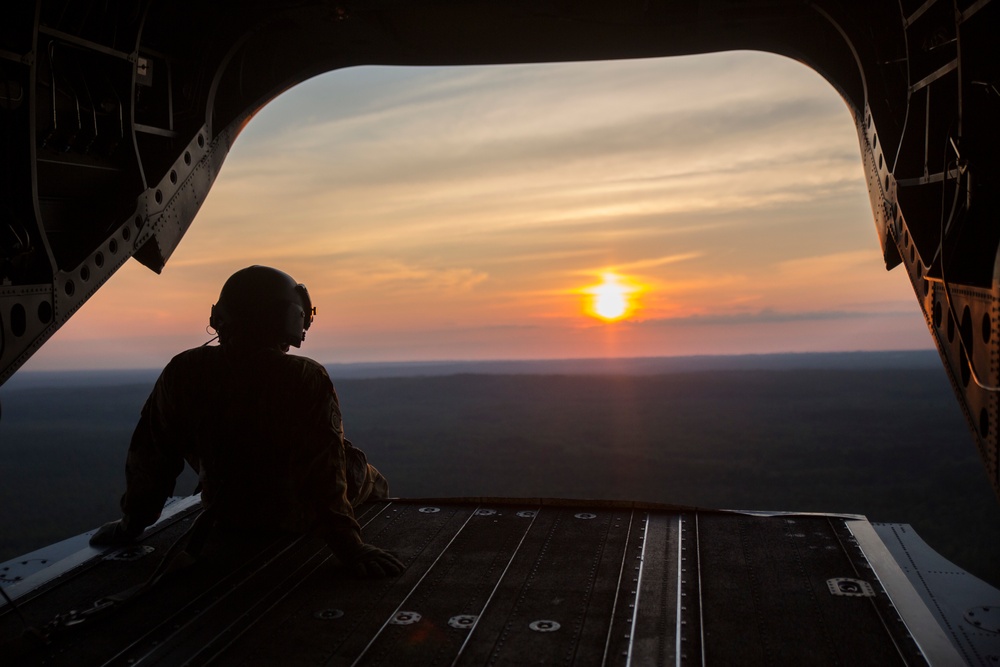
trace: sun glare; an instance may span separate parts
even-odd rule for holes
[[[637,287],[625,283],[623,278],[613,273],[607,272],[602,274],[602,283],[584,290],[590,297],[588,308],[589,314],[605,321],[613,321],[621,319],[630,313],[634,308],[632,301],[633,294],[638,291]]]

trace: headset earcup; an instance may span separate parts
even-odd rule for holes
[[[303,340],[305,331],[309,329],[313,321],[316,311],[312,304],[310,296],[305,285],[300,283],[295,288],[297,293],[300,298],[304,315],[303,320]]]
[[[285,314],[284,318],[285,324],[284,330],[285,342],[291,346],[298,348],[304,339],[304,330],[303,326],[304,318],[303,311],[300,305],[295,303],[289,302],[286,306]]]

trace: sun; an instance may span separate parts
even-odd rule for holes
[[[612,272],[606,272],[601,275],[602,283],[582,290],[590,297],[587,309],[589,314],[606,321],[613,321],[621,319],[630,313],[633,309],[632,296],[639,291],[637,287],[626,283],[622,277]]]

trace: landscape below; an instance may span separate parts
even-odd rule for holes
[[[632,500],[718,508],[856,513],[875,521],[907,522],[943,556],[995,585],[1000,582],[1000,510],[943,370],[934,352],[907,352],[637,360],[329,365],[342,402],[348,436],[389,477],[393,495],[412,498],[494,496]],[[0,455],[5,473],[0,495],[0,562],[89,529],[118,516],[125,452],[140,408],[156,376],[155,370],[87,373],[21,373],[1,388]],[[187,471],[176,487],[178,495],[192,492],[195,480]]]

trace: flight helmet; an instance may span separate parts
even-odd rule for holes
[[[236,340],[247,343],[268,345],[275,344],[300,347],[316,313],[306,288],[284,272],[270,267],[255,265],[237,271],[224,284],[217,303],[211,307],[210,326],[218,332],[222,344]]]

